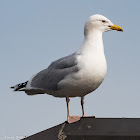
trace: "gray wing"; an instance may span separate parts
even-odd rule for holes
[[[68,75],[70,74],[78,71],[77,63],[76,59],[76,55],[74,52],[74,54],[64,57],[51,63],[51,64],[48,68],[43,70],[34,76],[31,82],[31,86],[36,88],[40,88],[46,90],[44,89],[49,90],[57,90],[58,83]]]

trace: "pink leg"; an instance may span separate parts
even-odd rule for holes
[[[84,105],[84,97],[81,97],[81,101],[82,111],[82,117],[89,118],[87,117],[91,117],[95,118],[95,116],[85,116]]]
[[[84,106],[84,97],[81,97],[81,101],[82,111],[82,117],[86,116],[85,115]]]
[[[69,97],[66,97],[67,109],[67,121],[68,123],[72,123],[80,120],[81,117],[79,116],[70,116],[69,107],[69,101],[70,101]]]
[[[69,97],[66,97],[67,109],[67,117],[70,116],[69,107],[69,101],[70,101]]]

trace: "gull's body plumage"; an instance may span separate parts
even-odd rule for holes
[[[77,52],[73,54],[55,61],[46,69],[38,73],[31,78],[28,82],[25,88],[19,90],[25,90],[27,94],[32,95],[40,93],[47,93],[57,97],[67,97],[65,96],[74,97],[78,96],[80,97],[84,96],[89,93],[95,90],[101,84],[104,79],[107,70],[106,61],[104,53],[102,38],[102,34],[97,35],[96,31],[94,34],[94,31],[91,35],[91,39],[88,40],[86,39],[81,47]],[[92,35],[94,37],[92,40]],[[96,40],[94,42],[93,39],[94,39]]]

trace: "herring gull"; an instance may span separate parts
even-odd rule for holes
[[[67,108],[67,120],[70,124],[71,123],[80,119],[80,117],[78,116],[71,116],[69,112],[69,101],[70,101],[69,97],[81,97],[82,115],[82,117],[85,117],[84,106],[84,96],[98,88],[103,81],[105,77],[107,70],[107,66],[105,57],[103,44],[102,37],[103,32],[109,31],[112,30],[123,31],[121,27],[113,24],[110,20],[103,16],[98,14],[89,17],[89,18],[85,25],[84,30],[84,37],[85,35],[84,41],[80,48],[74,53],[65,57],[63,57],[53,62],[45,69],[34,75],[27,81],[23,83],[14,86],[10,88],[14,88],[14,91],[24,91],[28,95],[44,94],[46,93],[53,96],[58,97],[64,97],[66,98]]]

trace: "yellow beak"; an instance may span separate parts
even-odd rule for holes
[[[114,25],[109,27],[113,30],[122,31],[123,33],[123,30],[120,26],[116,25]]]

